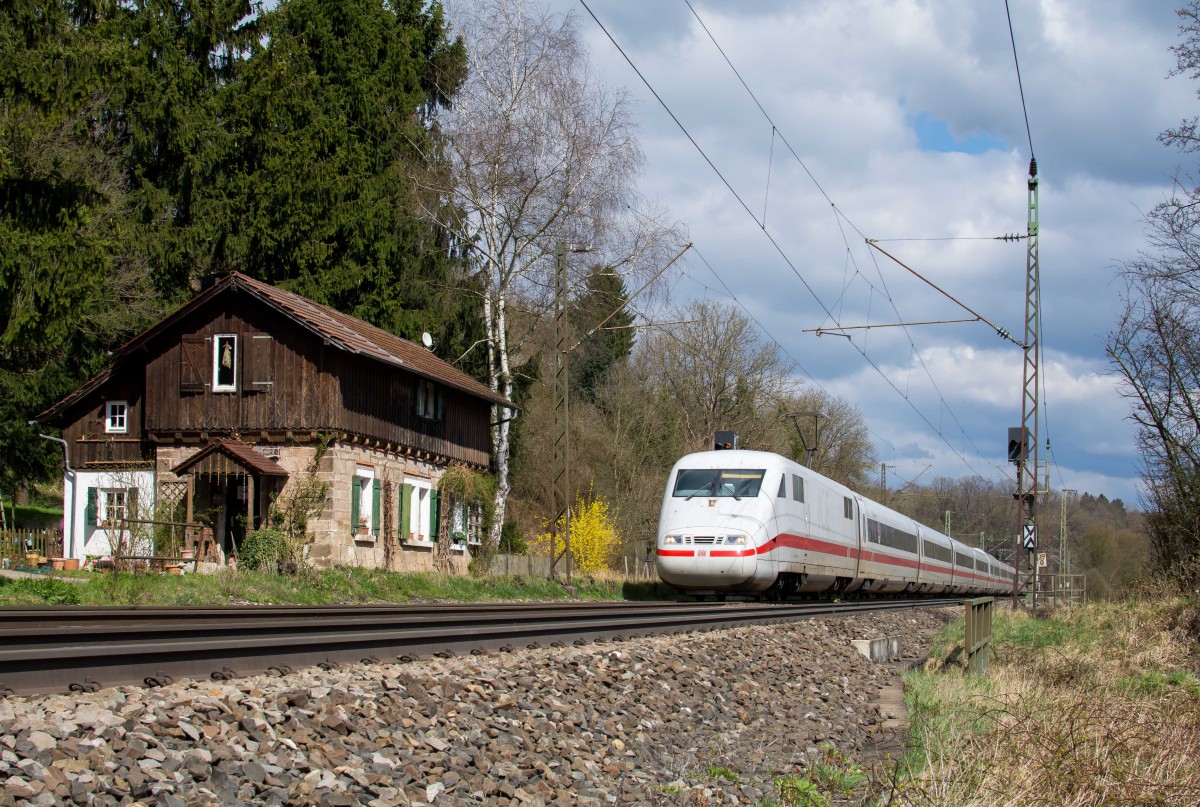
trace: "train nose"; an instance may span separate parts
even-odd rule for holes
[[[721,589],[743,585],[754,576],[756,564],[754,547],[747,535],[703,536],[676,533],[661,536],[658,542],[656,562],[659,576],[669,584],[688,589]]]

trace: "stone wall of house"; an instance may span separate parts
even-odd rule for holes
[[[435,487],[444,469],[430,462],[359,444],[335,442],[328,446],[314,470],[312,466],[316,447],[311,444],[282,445],[276,444],[255,445],[254,449],[276,462],[290,474],[278,498],[283,499],[294,494],[299,487],[313,478],[329,486],[324,509],[309,518],[309,530],[314,542],[309,546],[308,559],[313,565],[322,568],[351,566],[389,569],[397,571],[430,571],[434,569],[434,544],[410,541],[407,536],[397,537],[397,515],[400,486],[407,481],[422,480]],[[382,482],[381,523],[378,534],[360,535],[351,523],[352,480],[360,467]],[[201,446],[159,446],[157,453],[158,483],[186,482],[186,477],[176,477],[170,470],[200,450]],[[450,560],[455,573],[465,573],[469,562],[468,554],[456,548]]]

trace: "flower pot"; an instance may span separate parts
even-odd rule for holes
[[[50,558],[50,564],[53,570],[58,570],[60,571],[64,569],[65,562],[65,558]]]
[[[182,567],[177,564],[167,564],[165,568],[166,573],[172,575],[180,575],[182,572]]]
[[[190,560],[194,559],[194,549],[183,549],[181,552],[181,557],[185,560]]]
[[[71,571],[75,571],[79,570],[80,562],[78,559],[68,558],[64,560],[64,570]]]

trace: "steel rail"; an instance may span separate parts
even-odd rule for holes
[[[160,685],[182,677],[228,680],[241,675],[268,672],[282,675],[294,668],[413,659],[433,655],[445,656],[612,640],[878,610],[941,606],[960,602],[956,599],[940,600],[725,605],[702,603],[601,603],[335,607],[330,609],[286,606],[228,610],[224,608],[172,609],[99,609],[41,608],[4,609],[0,615],[0,694],[34,694],[74,690],[90,691],[121,684]]]

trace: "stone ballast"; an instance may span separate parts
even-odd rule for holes
[[[508,804],[754,804],[775,796],[774,776],[804,773],[827,744],[851,759],[861,759],[881,738],[880,688],[895,681],[896,668],[874,664],[851,647],[851,639],[899,636],[907,653],[923,652],[931,635],[960,613],[952,607],[725,629],[720,631],[394,664],[354,665],[328,671],[314,668],[281,677],[253,676],[230,682],[185,681],[156,689],[122,687],[91,694],[0,700],[0,804],[179,805],[236,804],[399,805]]]

